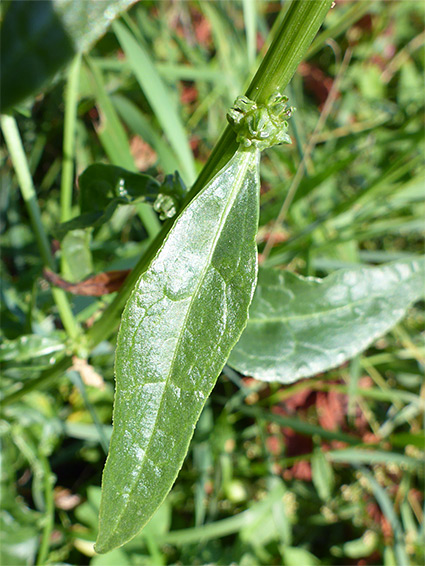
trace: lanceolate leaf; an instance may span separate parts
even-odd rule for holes
[[[242,373],[264,381],[291,383],[299,379],[313,375],[339,365],[365,349],[377,338],[389,330],[404,316],[408,307],[424,294],[425,260],[421,258],[374,267],[365,267],[338,271],[323,279],[304,278],[285,271],[260,269],[258,284],[251,307],[247,326],[228,361],[229,365]]]
[[[96,548],[97,552],[106,552],[128,541],[145,525],[170,489],[182,464],[200,412],[231,350],[244,328],[256,278],[256,249],[255,240],[258,218],[258,149],[240,150],[223,170],[215,177],[181,214],[149,268],[137,283],[123,314],[116,354],[116,398],[114,410],[114,429],[108,458],[104,472],[99,536]]]
[[[148,522],[171,488],[184,459],[199,415],[231,350],[245,327],[256,280],[257,267],[256,236],[258,221],[259,175],[259,156],[261,149],[289,140],[286,120],[293,110],[286,107],[287,98],[276,92],[265,105],[259,104],[240,96],[227,116],[236,131],[240,147],[234,156],[181,213],[147,270],[139,279],[124,310],[116,351],[116,387],[113,434],[103,477],[97,552],[105,553],[130,540]]]

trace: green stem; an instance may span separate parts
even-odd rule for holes
[[[65,97],[64,138],[63,136],[63,155],[61,185],[61,222],[65,222],[71,219],[72,215],[72,198],[73,190],[74,168],[75,144],[75,135],[77,111],[79,78],[81,63],[81,54],[77,54],[70,68],[68,78]]]
[[[1,125],[5,139],[16,174],[20,188],[22,196],[26,205],[42,260],[44,265],[55,271],[55,263],[50,248],[49,242],[42,223],[40,211],[35,190],[30,172],[29,167],[20,136],[16,121],[12,116],[6,115],[1,116]],[[71,338],[76,338],[80,332],[79,326],[74,317],[66,295],[62,289],[52,289],[52,294],[56,304],[64,327]]]
[[[36,564],[38,566],[44,566],[46,563],[49,551],[51,534],[54,526],[54,506],[53,485],[55,478],[51,471],[48,459],[44,454],[40,452],[39,457],[43,471],[44,481],[45,512],[44,521],[44,527]]]
[[[332,0],[293,0],[285,15],[267,52],[258,70],[245,93],[250,99],[263,103],[278,90],[282,92],[286,88],[314,38],[332,4]],[[198,177],[190,193],[190,199],[222,168],[233,155],[238,147],[233,130],[230,126],[227,126]]]
[[[12,116],[6,115],[1,116],[1,125],[5,139],[16,174],[22,196],[26,205],[40,253],[44,264],[51,269],[55,268],[53,257],[51,253],[49,242],[42,223],[41,216],[36,195],[26,157],[20,136],[16,121]]]
[[[59,288],[52,287],[51,291],[52,293],[53,299],[57,307],[60,318],[64,328],[71,339],[76,339],[81,333],[81,328],[74,316],[72,309],[65,291]]]

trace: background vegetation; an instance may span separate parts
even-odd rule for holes
[[[359,564],[423,564],[423,418],[425,395],[422,379],[425,351],[419,337],[425,321],[422,303],[412,308],[407,318],[365,353],[336,370],[285,387],[244,378],[226,367],[201,417],[185,465],[169,497],[144,532],[125,547],[103,556],[94,556],[101,474],[111,428],[115,335],[88,352],[79,337],[78,325],[91,327],[114,295],[89,296],[69,295],[72,305],[71,327],[77,329],[71,347],[78,352],[71,369],[31,390],[30,384],[70,350],[36,244],[34,233],[6,148],[1,147],[2,343],[0,347],[4,396],[8,402],[0,422],[2,441],[2,564],[164,565],[169,564]],[[74,174],[71,154],[75,151],[75,176],[99,160],[159,176],[177,171],[191,185],[222,131],[225,113],[255,70],[257,54],[266,47],[270,29],[280,17],[281,2],[181,2],[167,1],[137,3],[82,61],[78,60],[43,94],[20,107],[18,124],[35,185],[43,223],[66,280],[77,284],[92,274],[132,268],[157,232],[160,222],[147,205],[120,206],[106,224],[56,240],[58,223],[79,214],[76,196],[69,200]],[[291,119],[292,145],[270,149],[263,158],[259,248],[261,263],[320,277],[346,266],[381,263],[420,254],[423,250],[424,191],[423,152],[423,69],[425,62],[422,2],[338,2],[286,92],[297,111]],[[64,138],[64,114],[76,107],[75,135]],[[27,394],[13,396],[23,384]],[[293,181],[300,164],[304,174]]]

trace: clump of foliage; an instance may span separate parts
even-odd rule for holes
[[[281,3],[139,2],[111,24],[133,2],[11,2],[3,6],[2,51],[2,171],[1,175],[2,315],[1,367],[2,371],[2,563],[9,564],[317,564],[420,564],[423,560],[423,345],[423,213],[423,42],[421,7],[415,2],[338,3],[327,13],[331,2],[292,3],[281,10]],[[115,363],[117,378],[124,377],[115,402],[126,424],[114,415],[119,450],[135,448],[154,417],[164,422],[148,440],[152,452],[145,464],[145,478],[133,515],[122,513],[112,496],[121,478],[120,497],[125,497],[129,477],[138,470],[128,462],[116,470],[104,496],[110,517],[132,523],[128,533],[120,522],[104,531],[118,539],[93,550],[97,533],[102,469],[109,446],[114,388],[114,358],[118,323],[133,288],[123,316]],[[172,358],[180,397],[164,411],[140,413],[158,397],[142,398],[137,370],[149,385],[173,348],[179,315],[189,333],[183,350]],[[207,292],[198,296],[193,325],[178,309],[183,282],[196,276],[193,259],[211,240],[217,251],[204,274]],[[156,326],[141,327],[140,311],[155,308],[155,287],[168,272],[167,303]],[[265,69],[273,58],[286,63],[263,79],[260,72],[229,114],[231,124],[220,138],[225,115],[256,69],[256,57]],[[323,26],[312,43],[305,29],[296,42],[289,36],[298,9]],[[264,151],[259,178],[259,155],[271,122],[277,126],[273,142],[293,141]],[[232,321],[225,333],[220,326],[224,286]],[[153,512],[166,495],[181,464],[201,408],[187,456],[174,487],[151,519]],[[36,52],[27,48],[42,23],[46,32]],[[260,199],[258,235],[259,270],[256,284],[255,247],[258,195]],[[291,114],[277,90],[282,84],[296,112]],[[204,375],[200,389],[183,388],[196,374]],[[278,50],[281,29],[294,52]],[[214,180],[228,197],[213,200]],[[173,449],[177,433],[182,435],[179,456]],[[149,518],[142,532],[121,548],[115,548],[133,536]],[[132,524],[138,511],[146,516],[139,526]],[[215,224],[224,210],[230,224]],[[304,59],[290,84],[286,86],[302,55]],[[266,57],[261,53],[275,37]],[[148,345],[142,338],[152,330]]]

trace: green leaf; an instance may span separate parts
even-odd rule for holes
[[[131,172],[121,167],[97,163],[90,166],[79,176],[79,201],[81,210],[86,213],[102,211],[110,202],[112,198],[118,198],[131,203],[131,199],[142,198],[149,199],[152,201],[157,197],[160,183],[151,176],[144,174]]]
[[[424,287],[425,262],[423,258],[415,260],[408,260],[377,267],[362,267],[337,271],[324,279],[304,278],[286,271],[260,269],[257,289],[251,306],[248,324],[228,361],[229,365],[242,373],[264,381],[291,383],[299,379],[313,375],[339,365],[365,349],[377,338],[389,330],[404,316],[408,307],[423,295]]]
[[[256,279],[256,250],[255,239],[258,221],[259,151],[251,149],[237,152],[231,160],[195,198],[180,215],[148,269],[140,278],[125,308],[118,339],[116,358],[116,394],[114,412],[114,426],[109,455],[104,472],[99,534],[96,549],[99,553],[107,552],[131,539],[149,520],[169,491],[183,462],[199,415],[231,350],[245,326]]]
[[[71,282],[78,282],[89,276],[93,270],[93,266],[90,245],[91,236],[89,232],[85,230],[74,230],[66,235],[61,244],[62,262],[62,271],[64,278]]]
[[[84,213],[57,226],[54,233],[61,240],[68,232],[91,227],[97,228],[109,220],[116,209],[121,204],[134,204],[144,202],[151,203],[162,219],[172,217],[180,207],[186,193],[186,189],[177,172],[173,175],[167,175],[162,185],[149,175],[129,171],[123,168],[112,165],[100,164],[92,164],[79,176],[80,202],[80,208]]]
[[[3,362],[11,361],[15,362],[25,362],[37,358],[47,356],[53,356],[59,352],[61,352],[65,349],[64,338],[62,335],[56,336],[52,333],[49,337],[34,334],[28,335],[23,335],[14,340],[5,340],[0,346],[0,361]]]
[[[377,549],[379,542],[379,535],[373,531],[369,530],[364,533],[364,535],[357,539],[348,541],[341,545],[336,545],[330,548],[331,555],[339,556],[346,556],[353,559],[369,556]]]
[[[283,546],[282,544],[281,549],[282,555],[284,559],[284,566],[298,566],[300,563],[304,566],[315,566],[321,564],[318,558],[303,548],[295,547]]]
[[[0,540],[0,563],[9,566],[25,566],[29,564],[33,564],[37,549],[39,534],[33,524],[23,525],[19,524],[9,513],[4,512],[0,518],[1,529]]]
[[[112,21],[135,1],[133,0],[54,0],[40,0],[36,2],[26,1],[11,1],[7,7],[1,30],[1,54],[0,79],[2,86],[1,113],[7,112],[31,94],[39,90],[66,64],[70,61],[75,53],[80,51],[85,52],[104,34]]]

